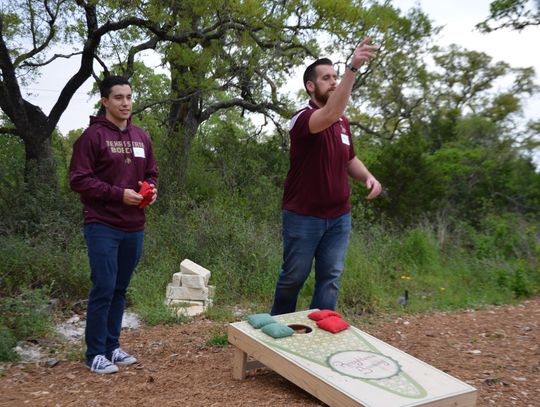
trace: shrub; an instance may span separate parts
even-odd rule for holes
[[[15,347],[17,340],[15,336],[11,330],[6,326],[0,322],[0,361],[4,362],[9,361],[13,361],[17,359],[17,353],[12,349]]]
[[[36,290],[23,289],[21,293],[15,297],[8,297],[0,299],[0,315],[2,315],[2,319],[1,323],[11,330],[15,338],[27,340],[36,339],[42,337],[50,331],[51,317],[47,305],[49,292],[45,289],[34,289]]]

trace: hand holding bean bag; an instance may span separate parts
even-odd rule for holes
[[[141,185],[139,192],[143,197],[143,199],[139,205],[139,208],[143,208],[147,206],[152,200],[153,196],[153,189],[147,181],[144,181]]]

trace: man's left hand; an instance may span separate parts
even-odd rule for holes
[[[382,187],[378,180],[374,177],[370,177],[366,180],[365,184],[368,189],[370,192],[368,196],[367,197],[368,200],[371,200],[377,197],[382,191]]]

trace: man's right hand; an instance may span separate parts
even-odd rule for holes
[[[360,43],[353,53],[351,60],[351,65],[356,69],[360,68],[363,64],[376,56],[374,52],[380,48],[375,45],[370,45],[371,37],[365,37]]]
[[[143,196],[132,189],[124,189],[123,198],[123,203],[127,205],[133,206],[137,206],[138,205],[142,202],[143,198]]]

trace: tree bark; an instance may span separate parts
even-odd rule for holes
[[[165,156],[162,166],[162,171],[163,181],[162,186],[168,186],[164,192],[181,193],[184,191],[191,147],[200,125],[200,107],[201,103],[200,94],[192,95],[187,101],[176,102],[171,105],[169,117],[168,130],[164,148]],[[173,79],[171,89],[173,95],[180,95],[179,91],[176,87],[177,82]]]

